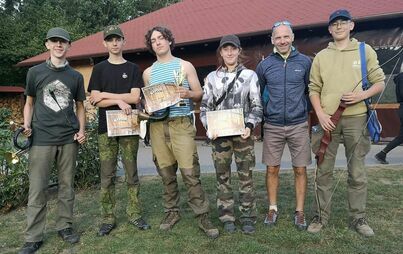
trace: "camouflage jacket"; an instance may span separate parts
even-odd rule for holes
[[[207,129],[207,125],[206,112],[209,111],[240,108],[243,108],[245,123],[253,124],[253,129],[262,119],[263,112],[260,95],[260,88],[257,75],[253,70],[250,70],[239,64],[235,72],[228,72],[224,67],[210,73],[205,80],[204,93],[201,103],[200,110],[200,118],[205,128]],[[227,95],[223,101],[216,107],[214,102],[218,100],[224,92],[228,90],[228,86],[236,76],[236,73],[240,70],[242,70],[231,90],[227,92]]]

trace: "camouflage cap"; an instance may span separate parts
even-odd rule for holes
[[[116,35],[120,37],[124,38],[124,35],[122,31],[119,26],[115,25],[110,25],[112,26],[109,26],[105,28],[103,33],[104,35],[104,40],[108,37],[112,35]]]
[[[59,27],[54,27],[56,28],[51,28],[47,33],[45,40],[47,40],[51,38],[60,38],[65,40],[69,42],[71,42],[70,36],[68,32],[64,29]]]

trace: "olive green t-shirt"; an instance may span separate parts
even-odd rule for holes
[[[56,68],[45,62],[29,69],[27,76],[25,95],[34,97],[34,104],[33,115],[31,124],[33,141],[32,145],[46,146],[47,145],[62,145],[74,142],[73,135],[79,131],[79,123],[75,113],[75,101],[85,101],[85,93],[82,75],[68,65],[60,68]]]

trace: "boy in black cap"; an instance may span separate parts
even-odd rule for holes
[[[125,41],[122,30],[116,25],[108,26],[104,31],[104,46],[108,49],[109,55],[108,59],[95,65],[90,80],[88,90],[91,94],[90,99],[91,104],[99,107],[99,135],[98,139],[101,167],[101,201],[103,221],[98,233],[100,237],[108,234],[116,227],[115,204],[115,181],[118,152],[120,151],[126,174],[128,201],[126,212],[130,223],[142,230],[150,229],[150,227],[141,216],[141,211],[138,197],[139,193],[139,182],[137,166],[137,156],[139,140],[139,136],[130,136],[108,137],[107,133],[106,116],[106,110],[120,110],[129,115],[140,100],[140,89],[143,85],[142,81],[142,77],[138,66],[124,59],[122,54]]]
[[[223,223],[224,230],[229,233],[233,233],[237,230],[235,224],[236,219],[235,214],[235,203],[234,196],[231,184],[231,168],[233,154],[237,165],[237,170],[239,178],[239,204],[241,231],[246,234],[251,234],[255,233],[255,225],[257,217],[256,212],[256,203],[255,194],[252,176],[255,162],[253,132],[254,128],[261,120],[263,112],[260,97],[258,78],[255,72],[245,67],[242,63],[241,58],[242,50],[239,38],[235,35],[225,35],[221,40],[217,51],[219,54],[218,60],[220,64],[217,70],[209,73],[206,79],[200,109],[200,118],[203,124],[206,129],[212,145],[212,155],[216,172],[217,186],[217,207],[220,221]],[[210,126],[207,125],[207,112],[214,111],[230,110],[233,109],[242,109],[245,127],[240,135],[223,136],[217,137],[217,133],[212,133]]]
[[[61,28],[52,28],[48,32],[44,43],[50,54],[50,58],[45,62],[30,68],[27,75],[25,96],[27,96],[24,108],[24,134],[32,137],[32,147],[30,148],[28,165],[30,186],[27,210],[27,226],[25,236],[26,242],[19,253],[35,253],[43,243],[43,233],[45,228],[47,197],[47,193],[50,171],[55,161],[58,172],[58,193],[56,225],[59,235],[65,242],[74,243],[79,242],[79,236],[72,230],[74,195],[74,178],[78,145],[85,142],[85,115],[83,103],[85,95],[82,75],[70,67],[66,59],[66,55],[70,47],[70,37],[68,32]]]
[[[334,41],[329,43],[328,47],[317,54],[313,61],[310,76],[309,93],[311,102],[320,124],[320,129],[311,135],[312,150],[316,153],[319,149],[322,138],[325,132],[331,136],[331,141],[328,145],[324,154],[323,161],[317,168],[317,175],[316,179],[317,187],[317,199],[315,203],[315,215],[307,230],[312,233],[318,233],[328,222],[330,217],[333,180],[333,170],[338,147],[342,137],[346,152],[348,176],[348,193],[349,215],[352,229],[356,230],[361,235],[369,237],[374,235],[372,228],[368,225],[366,214],[367,187],[368,181],[365,165],[365,157],[370,149],[370,139],[366,129],[367,115],[367,109],[364,100],[381,92],[384,88],[384,74],[378,63],[376,52],[370,46],[365,44],[366,60],[368,81],[372,84],[370,88],[364,91],[361,86],[355,87],[362,79],[359,43],[356,39],[350,38],[350,33],[354,27],[354,23],[351,19],[350,13],[346,10],[337,10],[330,15],[328,30]],[[330,117],[338,112],[342,113],[340,118],[335,124]],[[347,106],[344,111],[339,109],[342,100]]]

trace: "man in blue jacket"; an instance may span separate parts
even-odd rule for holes
[[[279,184],[279,172],[281,159],[285,144],[287,143],[291,154],[295,177],[296,207],[294,215],[294,225],[301,230],[305,230],[307,226],[303,210],[307,183],[306,167],[311,163],[311,156],[309,138],[307,100],[307,86],[309,82],[309,77],[311,62],[308,57],[298,52],[292,45],[295,38],[289,21],[280,21],[273,24],[271,41],[274,46],[273,53],[259,63],[256,70],[261,88],[263,106],[264,110],[264,140],[262,160],[267,167],[266,174],[266,186],[268,195],[269,207],[264,223],[268,226],[275,226],[279,212],[277,205],[277,195]]]

